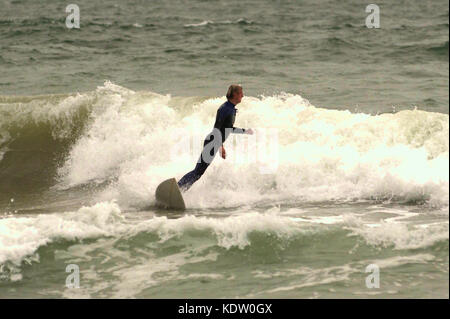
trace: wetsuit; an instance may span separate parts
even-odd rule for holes
[[[234,104],[228,101],[219,107],[217,113],[213,131],[207,135],[204,141],[202,154],[200,156],[194,169],[182,177],[178,182],[179,187],[183,191],[187,190],[202,176],[222,145],[230,134],[231,133],[243,134],[246,129],[237,128],[233,127],[237,110]]]

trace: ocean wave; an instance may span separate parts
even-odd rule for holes
[[[240,19],[233,21],[229,20],[219,21],[215,22],[210,20],[205,20],[199,23],[186,24],[183,26],[187,28],[194,27],[201,27],[211,25],[224,25],[229,24],[246,25],[250,25],[254,23],[252,21],[241,18]]]
[[[417,225],[412,225],[405,223],[401,223],[397,222],[391,223],[383,221],[379,223],[375,223],[368,224],[363,222],[358,218],[354,216],[346,216],[344,219],[348,227],[347,229],[351,230],[353,236],[360,236],[368,245],[386,248],[391,247],[397,250],[401,250],[420,249],[431,246],[441,242],[448,242],[449,238],[449,224],[445,222]]]
[[[276,147],[268,152],[267,140],[251,140],[246,136],[232,135],[226,143],[228,157],[226,161],[216,159],[200,181],[185,196],[189,207],[212,207],[233,206],[270,200],[300,199],[306,201],[365,199],[397,201],[412,203],[429,203],[436,206],[448,205],[448,115],[417,110],[410,110],[389,114],[373,115],[317,108],[299,95],[281,94],[276,96],[245,97],[239,108],[236,126],[253,128],[262,135],[276,132]],[[174,97],[148,92],[136,92],[107,82],[95,91],[70,95],[27,97],[0,97],[0,168],[3,189],[14,188],[18,191],[28,179],[45,180],[60,190],[90,184],[111,184],[99,196],[99,200],[118,199],[121,205],[144,207],[154,203],[154,190],[161,181],[170,177],[179,178],[192,168],[200,153],[202,140],[211,129],[217,108],[225,98]],[[272,166],[273,171],[261,174],[261,168]],[[22,179],[16,179],[19,171]]]
[[[442,43],[439,45],[438,45],[428,48],[428,51],[438,56],[442,56],[447,58],[448,61],[449,51],[449,41],[445,41],[447,42]],[[448,28],[448,25],[447,26]]]
[[[184,215],[178,218],[170,218],[156,215],[150,216],[128,215],[124,213],[116,202],[102,202],[91,206],[82,207],[76,211],[54,214],[46,214],[20,217],[12,215],[0,219],[0,265],[9,263],[19,267],[25,261],[39,260],[38,249],[56,243],[63,247],[68,247],[75,244],[82,244],[85,239],[111,238],[115,241],[126,245],[130,244],[135,249],[158,249],[175,245],[199,245],[204,248],[215,247],[219,253],[246,251],[258,255],[274,258],[282,251],[298,252],[299,246],[304,250],[310,248],[316,249],[318,245],[329,246],[331,242],[335,250],[355,250],[365,242],[367,246],[403,250],[426,248],[443,242],[448,244],[448,223],[436,223],[416,225],[412,224],[407,225],[395,220],[385,219],[375,227],[372,222],[364,221],[351,214],[333,217],[325,216],[293,217],[303,213],[296,209],[284,213],[275,208],[260,212],[250,210],[236,214],[229,214],[214,216],[204,216]]]
[[[93,98],[87,95],[73,94],[75,95],[58,95],[27,97],[0,97],[0,194],[29,192],[51,186],[54,182],[54,176],[59,163],[63,159],[70,147],[82,133],[85,126],[87,124]]]
[[[10,261],[16,265],[20,265],[24,258],[34,254],[38,248],[60,240],[75,242],[88,238],[115,237],[129,240],[147,234],[144,243],[152,242],[148,236],[157,236],[153,238],[160,244],[164,243],[173,239],[192,234],[208,237],[212,234],[217,246],[229,249],[233,247],[243,248],[251,244],[248,236],[253,232],[261,232],[274,235],[280,238],[288,237],[300,231],[297,227],[297,223],[286,217],[274,215],[273,213],[264,214],[253,212],[244,215],[232,216],[221,218],[199,217],[187,215],[177,219],[170,219],[164,216],[152,218],[138,222],[126,218],[116,202],[103,202],[87,207],[82,207],[78,211],[55,214],[46,214],[34,216],[22,217],[11,216],[0,219],[0,265]]]

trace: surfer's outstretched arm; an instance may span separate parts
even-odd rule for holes
[[[232,127],[232,133],[237,134],[245,134],[246,130],[247,129],[242,128]]]
[[[240,128],[233,127],[232,133],[237,134],[246,134],[251,135],[253,134],[253,130],[252,129],[248,129]]]

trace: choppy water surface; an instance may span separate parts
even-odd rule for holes
[[[130,1],[126,3],[77,1],[81,12],[81,29],[65,28],[65,3],[2,0],[0,16],[0,292],[0,298],[96,297],[148,298],[448,298],[449,119],[448,114],[448,3],[443,1],[423,2],[380,2],[381,29],[365,28],[365,4],[355,1],[345,2],[250,1],[225,3],[217,1]],[[227,160],[217,157],[203,176],[185,195],[187,212],[164,211],[155,205],[154,191],[160,182],[171,177],[180,178],[195,165],[203,138],[212,128],[217,109],[223,101],[229,83],[240,83],[245,87],[235,126],[255,129],[255,136],[233,135],[226,141]],[[66,288],[66,267],[72,263],[80,268],[80,289]],[[366,266],[377,265],[380,271],[380,288],[366,287]],[[276,132],[275,149],[259,138],[268,132]]]

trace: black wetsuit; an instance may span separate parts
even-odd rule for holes
[[[217,113],[213,131],[207,135],[204,141],[202,154],[200,156],[194,169],[182,177],[177,183],[182,191],[188,190],[203,174],[230,133],[244,134],[245,129],[237,128],[233,127],[237,110],[234,104],[228,101],[219,107]]]

